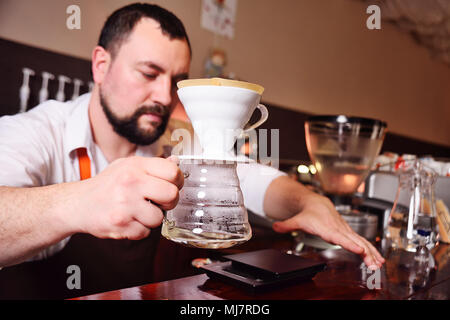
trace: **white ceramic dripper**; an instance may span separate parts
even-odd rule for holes
[[[200,144],[203,150],[200,158],[207,159],[233,160],[237,159],[232,149],[237,139],[244,133],[256,128],[266,121],[268,116],[268,112],[266,107],[260,103],[261,95],[257,91],[241,87],[222,85],[193,85],[183,86],[179,84],[178,95],[191,122]],[[261,117],[259,121],[244,130],[243,128],[248,122],[256,107],[261,111]],[[234,80],[233,84],[238,83],[243,83]],[[184,83],[188,82],[193,80],[185,80]]]

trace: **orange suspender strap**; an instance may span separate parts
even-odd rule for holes
[[[77,149],[77,154],[79,163],[80,175],[80,179],[83,180],[91,178],[91,169],[89,156],[88,156],[86,148],[81,148]]]

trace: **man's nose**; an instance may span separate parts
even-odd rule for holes
[[[155,84],[154,89],[152,93],[152,100],[156,103],[158,103],[165,106],[169,106],[171,104],[172,98],[172,82],[170,78],[163,77],[159,77]]]

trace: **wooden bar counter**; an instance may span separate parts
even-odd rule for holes
[[[436,300],[450,300],[450,245],[442,243],[432,250],[436,265],[431,271],[425,282],[419,286],[414,283],[415,276],[395,254],[385,256],[387,260],[377,275],[365,268],[360,257],[341,249],[319,250],[306,247],[299,255],[303,257],[327,262],[327,269],[319,273],[311,280],[285,286],[261,293],[252,293],[243,289],[209,277],[191,265],[192,259],[209,257],[213,261],[219,260],[222,255],[271,248],[283,251],[292,250],[296,244],[293,236],[277,234],[268,228],[253,227],[254,236],[247,244],[224,250],[210,250],[187,248],[162,239],[157,254],[156,263],[161,267],[156,269],[156,278],[175,277],[180,278],[75,298],[80,300],[268,300],[326,299],[377,300],[429,299]]]

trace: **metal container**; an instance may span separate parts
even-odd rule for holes
[[[350,212],[345,213],[340,213],[343,218],[356,233],[370,241],[375,240],[378,232],[378,216],[373,214],[356,212],[358,213]]]
[[[389,202],[393,204],[394,202],[398,187],[398,175],[390,172],[382,172],[372,171],[366,180],[364,195],[365,199],[375,199]],[[438,176],[435,185],[435,195],[436,199],[442,199],[448,208],[450,205],[450,177]]]

